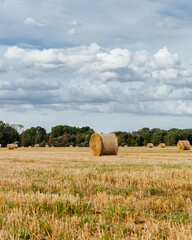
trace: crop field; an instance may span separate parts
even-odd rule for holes
[[[144,147],[120,147],[118,156],[93,157],[88,148],[75,148],[19,148],[14,150],[0,149],[0,239],[109,239],[182,239],[192,239],[192,151],[180,151],[173,147],[148,149]]]

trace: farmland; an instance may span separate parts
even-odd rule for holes
[[[156,148],[148,149],[144,147],[120,147],[118,156],[91,157],[89,148],[77,148],[21,148],[13,150],[0,148],[0,239],[192,239],[192,151],[179,151],[174,147],[168,147],[164,149]]]

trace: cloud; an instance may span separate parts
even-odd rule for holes
[[[68,25],[72,27],[72,28],[68,30],[67,34],[70,36],[77,34],[77,30],[74,28],[76,28],[80,25],[79,24],[76,20],[74,20],[70,22],[69,23]]]
[[[92,44],[69,48],[56,48],[39,50],[37,49],[26,49],[15,46],[7,48],[3,56],[0,60],[2,64],[7,66],[6,78],[0,80],[0,96],[1,104],[8,105],[17,102],[24,112],[23,104],[29,104],[35,108],[46,108],[58,111],[62,109],[63,111],[68,110],[96,112],[113,112],[130,113],[144,115],[150,114],[153,115],[179,115],[183,114],[188,115],[192,114],[191,104],[192,102],[192,70],[183,67],[178,54],[172,53],[165,47],[161,48],[153,54],[145,50],[134,52],[124,48],[116,48],[112,49],[104,48],[95,43]]]
[[[69,35],[75,35],[76,34],[76,30],[74,28],[70,29],[67,33]]]
[[[76,20],[72,20],[74,21],[69,22],[69,26],[75,27],[79,25],[79,21],[78,23]]]
[[[33,117],[31,112],[45,113],[50,112],[49,122],[68,117],[69,125],[72,119],[78,119],[75,123],[79,123],[79,115],[88,117],[86,122],[89,126],[89,116],[95,116],[93,120],[98,124],[101,116],[103,116],[102,126],[106,117],[111,118],[118,129],[123,120],[125,129],[135,123],[131,115],[140,122],[142,127],[147,115],[172,115],[181,116],[180,126],[185,127],[183,115],[191,116],[192,96],[191,90],[192,86],[191,53],[192,49],[191,12],[191,1],[167,0],[134,0],[105,1],[101,0],[93,2],[88,0],[80,1],[75,0],[65,1],[60,0],[52,1],[16,1],[0,0],[0,24],[1,28],[0,47],[0,114],[4,117],[7,111],[7,118],[19,119],[18,114],[11,115],[12,110],[25,112],[24,119],[40,121],[39,117]],[[166,123],[170,122],[170,126],[176,124],[174,117],[166,118],[162,117]],[[77,117],[70,117],[73,111],[77,112]],[[47,118],[41,118],[42,124],[46,122]],[[143,117],[135,118],[136,114]],[[160,121],[157,116],[157,126]],[[112,117],[116,114],[116,119]]]
[[[0,74],[5,73],[8,71],[7,66],[4,65],[4,67],[0,62]]]
[[[157,69],[157,68],[166,69],[175,67],[180,64],[179,58],[177,54],[171,54],[166,47],[164,47],[158,51],[153,57],[152,61],[151,62],[151,66]]]
[[[45,25],[43,24],[39,22],[38,22],[32,18],[27,18],[24,20],[24,24],[28,25],[39,26],[37,27],[42,27]]]
[[[185,27],[187,27],[188,24],[185,24],[185,21],[183,20],[178,19],[169,17],[164,18],[163,20],[157,21],[159,22],[157,24],[159,28],[164,29],[176,30],[181,29]]]
[[[87,45],[93,42],[97,42],[102,46],[109,49],[120,48],[127,48],[128,45],[130,51],[138,51],[146,49],[152,52],[162,47],[162,43],[170,49],[173,49],[180,54],[182,58],[190,57],[190,51],[187,50],[191,43],[191,30],[190,3],[186,1],[181,3],[179,0],[174,1],[159,1],[143,0],[142,3],[138,0],[133,2],[129,1],[120,0],[120,2],[112,1],[103,1],[99,0],[93,5],[90,1],[85,0],[83,4],[76,0],[65,3],[61,0],[57,0],[56,3],[51,1],[14,1],[14,3],[6,0],[0,9],[0,16],[1,30],[0,43],[5,45],[30,46],[38,49],[68,47],[80,45]]]

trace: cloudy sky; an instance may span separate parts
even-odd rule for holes
[[[90,0],[0,0],[0,120],[10,123],[21,123],[26,128],[39,125],[49,130],[57,124],[65,124],[73,126],[90,126],[99,132],[108,132],[118,130],[132,131],[147,127],[151,128],[155,127],[167,129],[174,127],[183,128],[192,128],[192,6],[192,2],[188,0],[101,0],[94,1]]]

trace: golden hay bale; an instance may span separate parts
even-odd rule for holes
[[[18,148],[18,144],[14,144],[14,148]]]
[[[165,146],[165,143],[160,143],[158,146],[161,148],[165,148],[166,144]]]
[[[39,144],[35,144],[34,147],[37,147],[35,148],[39,147]]]
[[[2,144],[0,144],[0,149],[2,146]]]
[[[190,150],[191,148],[190,142],[187,140],[179,140],[177,144],[178,149],[181,150]]]
[[[48,146],[50,145],[45,145],[46,148],[50,147]]]
[[[12,150],[15,148],[14,144],[7,144],[7,149]]]
[[[99,134],[96,133],[92,134],[89,144],[91,151],[94,156],[109,155],[117,155],[118,151],[118,142],[117,138],[115,134]]]
[[[68,146],[72,148],[74,146],[72,145]]]
[[[147,143],[147,148],[153,148],[154,147],[153,143]]]

